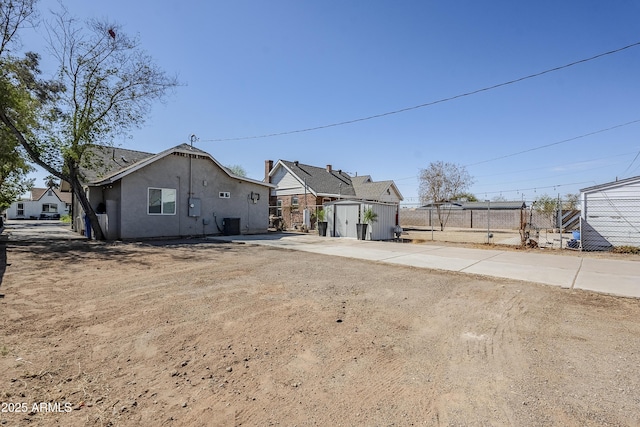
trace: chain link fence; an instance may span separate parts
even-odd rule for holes
[[[582,201],[583,205],[580,228],[580,246],[583,251],[613,251],[627,253],[640,253],[640,191],[623,190],[621,191],[600,191],[592,194],[586,193]]]
[[[473,209],[467,209],[463,205],[444,204],[440,206],[421,207],[417,206],[404,206],[400,211],[399,218],[400,224],[407,233],[407,237],[412,240],[436,241],[462,243],[489,243],[503,245],[563,249],[581,249],[580,240],[580,210],[575,199],[567,200],[546,197],[536,201],[522,201],[520,208],[503,208],[500,203],[485,203],[483,207],[478,207],[479,203],[475,203]]]
[[[640,195],[625,193],[584,195],[582,200],[544,197],[536,201],[523,201],[524,209],[502,209],[494,207],[499,203],[487,203],[484,208],[467,209],[463,207],[450,205],[423,207],[416,205],[403,205],[399,211],[399,222],[404,231],[403,238],[414,241],[432,241],[479,244],[491,244],[554,249],[593,251],[611,251],[640,253]],[[299,230],[304,231],[317,230],[318,212],[323,209],[321,205],[297,206],[276,206],[269,206],[270,228],[280,230]]]

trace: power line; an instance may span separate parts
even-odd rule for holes
[[[514,171],[500,172],[487,175],[475,176],[473,178],[484,178],[505,175],[521,174],[522,173],[553,168],[561,165],[552,165],[550,166],[546,166],[527,169],[518,169]],[[569,166],[582,164],[594,161],[595,160],[603,160],[634,154],[634,152],[628,152],[624,153],[609,156],[593,158],[571,163],[564,163],[560,166]],[[525,152],[539,149],[558,144],[559,143],[554,143],[521,152],[483,161],[469,165],[464,166],[471,166],[495,160],[517,155]],[[393,180],[396,181],[414,179],[418,179],[420,175],[414,175],[414,176],[395,179]],[[637,158],[640,157],[640,151],[636,155],[636,159],[630,164],[627,170],[631,167]],[[613,129],[622,126],[624,125],[619,125],[607,129]],[[606,130],[595,131],[594,133],[603,132]],[[576,139],[581,137],[575,137],[565,141]],[[574,173],[580,173],[578,170]],[[606,165],[602,167],[610,167]],[[620,175],[624,177],[624,173]]]
[[[473,166],[498,160],[542,149],[572,141],[590,136],[608,131],[640,122],[640,118],[632,121],[607,128],[595,131],[578,136],[567,139],[544,145],[532,148],[514,153],[493,158],[470,164],[464,166]]]
[[[640,45],[640,42],[636,42],[629,45],[590,57],[522,77],[501,83],[472,91],[441,99],[421,104],[392,111],[369,116],[340,122],[313,127],[275,133],[260,135],[241,137],[200,140],[203,142],[212,142],[233,141],[266,138],[291,134],[309,132],[323,129],[351,124],[397,114],[442,103],[488,91],[537,77],[587,62],[606,56],[614,54]]]
[[[638,151],[638,152],[632,161],[629,165],[621,175],[622,176],[624,177],[626,172],[631,168],[637,159],[640,155],[640,151]]]
[[[477,193],[487,194],[491,194],[515,192],[519,193],[524,191],[528,191],[532,190],[537,192],[538,189],[543,190],[541,189],[557,188],[565,186],[576,185],[581,184],[592,183],[595,181],[582,181],[578,182],[563,184],[558,184],[546,186],[542,186],[527,188],[514,189],[510,190],[490,191],[480,191]]]
[[[542,170],[547,170],[559,167],[567,167],[591,163],[594,161],[600,161],[610,159],[617,157],[628,156],[629,154],[633,154],[633,152],[628,152],[610,156],[587,159],[576,162],[568,163],[563,163],[559,165],[549,165],[540,167],[525,169],[518,169],[510,171],[495,173],[487,175],[474,176],[474,178],[485,178],[506,175],[522,174],[523,173]],[[584,173],[580,170],[575,170],[575,172],[570,173]],[[608,164],[600,167],[608,167],[612,165]]]

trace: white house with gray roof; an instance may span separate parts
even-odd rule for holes
[[[297,161],[278,160],[275,164],[268,159],[265,163],[265,182],[273,184],[270,201],[272,215],[281,216],[283,211],[290,212],[285,220],[290,227],[303,223],[303,209],[309,209],[314,210],[325,203],[340,200],[346,200],[380,202],[398,204],[403,200],[403,196],[393,181],[373,181],[370,175],[357,176],[353,177],[339,169],[335,169],[330,165],[320,167],[304,164]]]

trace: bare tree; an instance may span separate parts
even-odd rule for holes
[[[4,56],[10,45],[18,43],[18,31],[26,24],[30,22],[38,16],[35,7],[37,0],[2,0],[0,3],[0,29],[2,38],[0,42],[0,57]]]
[[[542,194],[534,201],[533,206],[536,211],[546,220],[546,228],[554,229],[556,225],[556,216],[558,208],[558,204],[557,199],[552,197],[547,194]]]
[[[562,202],[562,208],[566,210],[574,210],[579,209],[580,205],[580,194],[578,193],[567,193],[564,197]]]
[[[453,199],[455,195],[466,192],[473,183],[473,179],[469,174],[464,166],[448,162],[438,161],[430,163],[429,167],[420,171],[419,195],[422,204],[432,203],[436,208],[441,231],[443,231],[448,217],[443,211],[442,206],[445,203]]]
[[[96,215],[83,189],[82,168],[92,168],[91,149],[97,145],[110,145],[114,136],[125,133],[142,124],[154,102],[162,100],[167,91],[177,86],[177,79],[166,75],[141,48],[138,38],[129,38],[118,24],[103,21],[91,20],[83,27],[65,11],[54,14],[55,20],[47,28],[51,50],[58,64],[57,80],[66,90],[59,92],[52,109],[43,119],[46,123],[32,139],[21,131],[19,118],[14,119],[0,110],[0,119],[16,136],[33,161],[55,176],[69,183],[76,198],[89,218],[97,239],[105,239]]]

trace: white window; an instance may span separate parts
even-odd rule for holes
[[[230,198],[230,192],[219,192],[219,198]]]
[[[281,217],[282,217],[282,207],[283,203],[281,199],[278,199],[277,202],[277,211],[276,216]]]
[[[148,215],[175,215],[176,211],[176,189],[156,188],[148,188]]]
[[[20,216],[24,216],[24,203],[20,202],[18,203],[17,204],[17,215]]]
[[[291,201],[292,206],[297,206],[299,205],[299,201],[298,196],[293,196],[292,199],[292,203]]]
[[[57,204],[44,203],[43,205],[42,203],[42,212],[47,213],[57,213]]]

